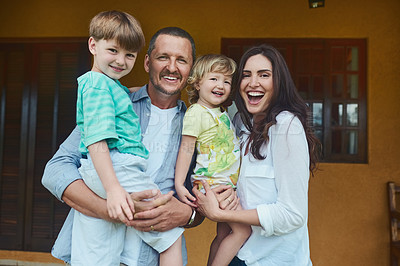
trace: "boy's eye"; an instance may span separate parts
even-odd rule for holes
[[[110,52],[115,53],[118,51],[115,49],[109,48],[111,49],[108,49]]]
[[[231,81],[225,81],[226,84],[230,85],[231,83]]]

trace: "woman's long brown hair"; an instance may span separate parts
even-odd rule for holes
[[[242,121],[247,129],[250,133],[249,140],[249,150],[254,157],[259,160],[265,159],[265,155],[261,154],[260,150],[263,144],[269,141],[268,132],[269,128],[277,123],[276,119],[277,115],[283,111],[289,111],[298,118],[301,122],[305,131],[309,152],[310,164],[309,169],[313,175],[317,167],[317,163],[320,156],[321,144],[314,134],[309,122],[309,108],[305,102],[298,93],[289,70],[283,57],[278,50],[271,46],[267,45],[262,45],[253,47],[246,51],[242,57],[237,71],[233,80],[233,88],[236,90],[235,103],[237,107]],[[253,115],[248,112],[240,93],[240,86],[243,76],[243,70],[246,63],[249,58],[259,54],[265,56],[271,62],[272,68],[273,88],[274,88],[271,101],[264,114],[260,114],[262,119],[256,119],[257,123],[253,123]]]

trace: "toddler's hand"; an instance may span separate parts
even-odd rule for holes
[[[180,200],[188,205],[192,207],[196,207],[198,206],[194,203],[196,200],[196,198],[190,194],[190,192],[182,185],[177,185],[176,187],[176,191]]]
[[[121,222],[127,224],[128,220],[132,220],[135,211],[134,209],[134,205],[129,193],[128,193],[119,185],[107,191],[107,207],[110,218],[115,219],[119,219]]]

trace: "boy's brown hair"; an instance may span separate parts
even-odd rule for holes
[[[199,98],[199,93],[196,87],[204,76],[210,72],[214,72],[232,76],[236,70],[236,65],[235,61],[228,57],[224,55],[216,54],[208,54],[200,57],[196,60],[194,64],[187,82],[189,86],[187,87],[189,104],[192,104],[197,102]],[[231,96],[233,91],[231,90]]]
[[[105,11],[101,12],[91,19],[89,30],[89,35],[97,41],[102,39],[107,40],[111,40],[115,39],[118,44],[124,49],[128,51],[139,52],[143,48],[145,44],[145,40],[144,35],[139,22],[131,15],[125,12],[112,10],[114,11]]]

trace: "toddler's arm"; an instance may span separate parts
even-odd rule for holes
[[[187,173],[189,169],[197,138],[192,136],[183,135],[182,138],[178,156],[176,165],[175,176],[175,188],[180,200],[185,203],[193,207],[197,207],[193,202],[196,200],[185,187],[184,184],[186,177]]]
[[[88,146],[88,150],[93,162],[95,168],[100,178],[104,188],[107,194],[107,207],[110,218],[116,219],[118,218],[122,223],[127,223],[127,220],[132,220],[133,218],[134,207],[133,202],[128,192],[125,191],[119,183],[115,173],[113,167],[109,152],[109,149],[105,140],[103,140]]]

